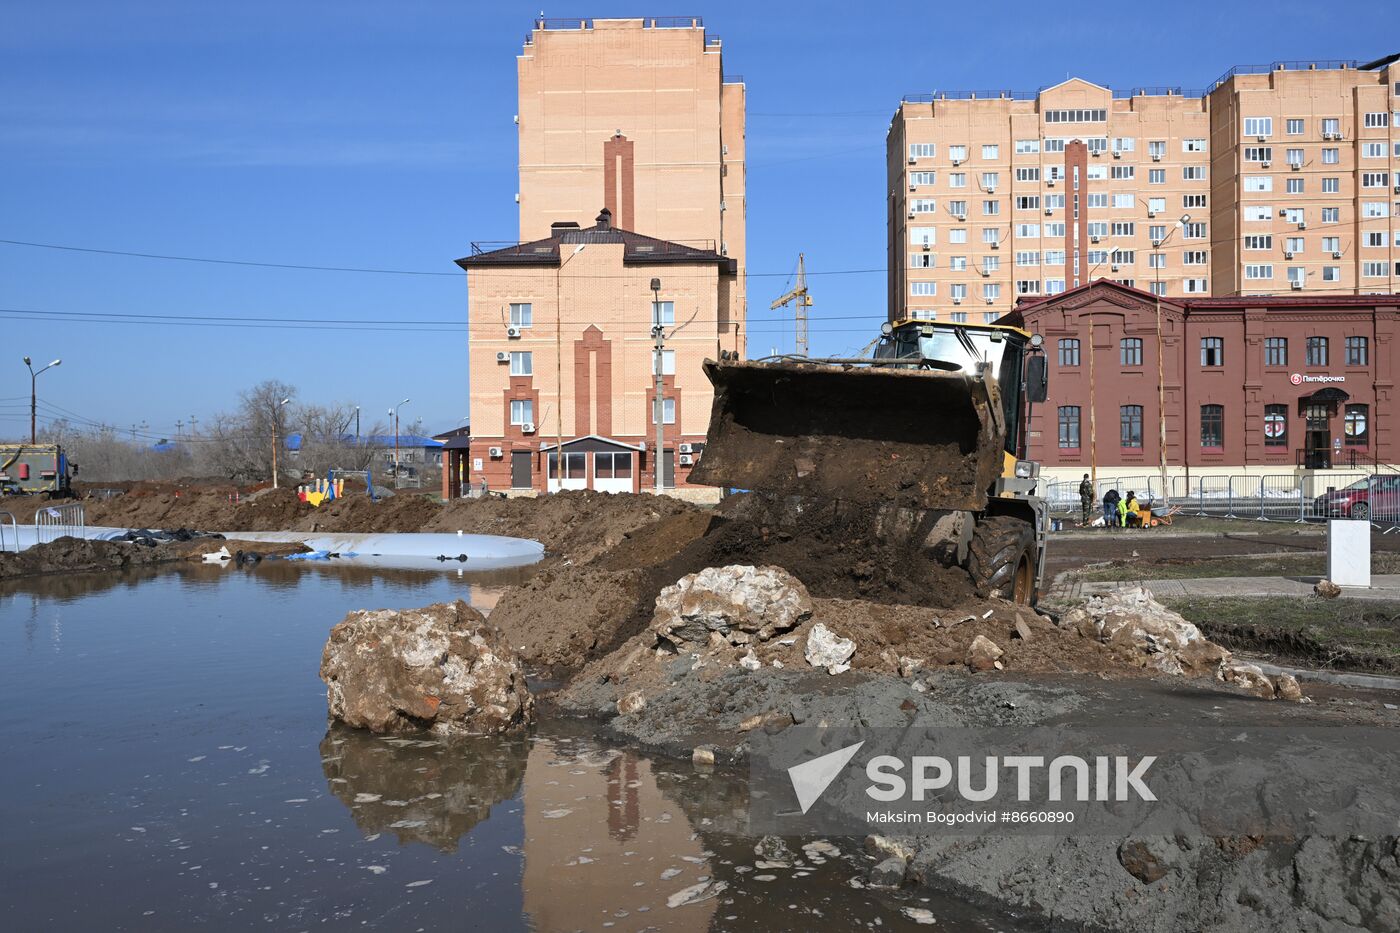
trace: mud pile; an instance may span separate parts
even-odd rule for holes
[[[0,553],[0,579],[61,572],[72,573],[106,570],[121,570],[129,567],[146,566],[179,558],[171,545],[144,547],[133,544],[62,537],[54,541],[34,546],[18,553],[8,552]]]

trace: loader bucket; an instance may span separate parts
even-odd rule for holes
[[[816,363],[704,362],[704,370],[716,390],[705,448],[690,476],[690,481],[769,493],[911,508],[983,510],[990,488],[1001,473],[1004,433],[987,383],[959,372]]]

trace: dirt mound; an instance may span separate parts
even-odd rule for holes
[[[41,574],[116,570],[159,563],[177,558],[169,545],[146,547],[128,543],[88,540],[70,537],[62,537],[54,541],[34,546],[18,553],[0,553],[0,579]]]
[[[649,590],[646,574],[639,570],[612,571],[573,566],[545,568],[523,585],[507,590],[491,612],[490,621],[504,632],[510,644],[532,670],[557,674],[575,670],[617,644],[621,629],[655,601],[655,593]]]
[[[375,501],[364,495],[350,495],[315,508],[300,516],[292,527],[298,530],[370,533],[393,532],[417,532],[441,513],[443,507],[435,500],[423,494],[402,493]]]

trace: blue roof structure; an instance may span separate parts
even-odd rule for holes
[[[379,448],[392,448],[395,444],[395,435],[366,435],[357,439],[354,435],[346,434],[341,439],[343,443]],[[398,447],[405,448],[441,449],[445,443],[431,437],[413,434],[398,434],[397,439]],[[298,452],[302,445],[302,433],[293,433],[286,436],[285,449]]]

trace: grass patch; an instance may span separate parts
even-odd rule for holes
[[[1203,558],[1143,558],[1113,561],[1107,565],[1078,571],[1076,577],[1085,582],[1134,582],[1145,580],[1263,576],[1320,576],[1326,573],[1326,557],[1322,554],[1285,554],[1254,556],[1234,556]],[[1400,553],[1372,553],[1372,574],[1400,574]]]
[[[1164,604],[1201,628],[1206,635],[1231,650],[1270,655],[1286,662],[1337,669],[1391,673],[1400,672],[1400,601],[1279,597],[1203,597],[1163,600]]]

